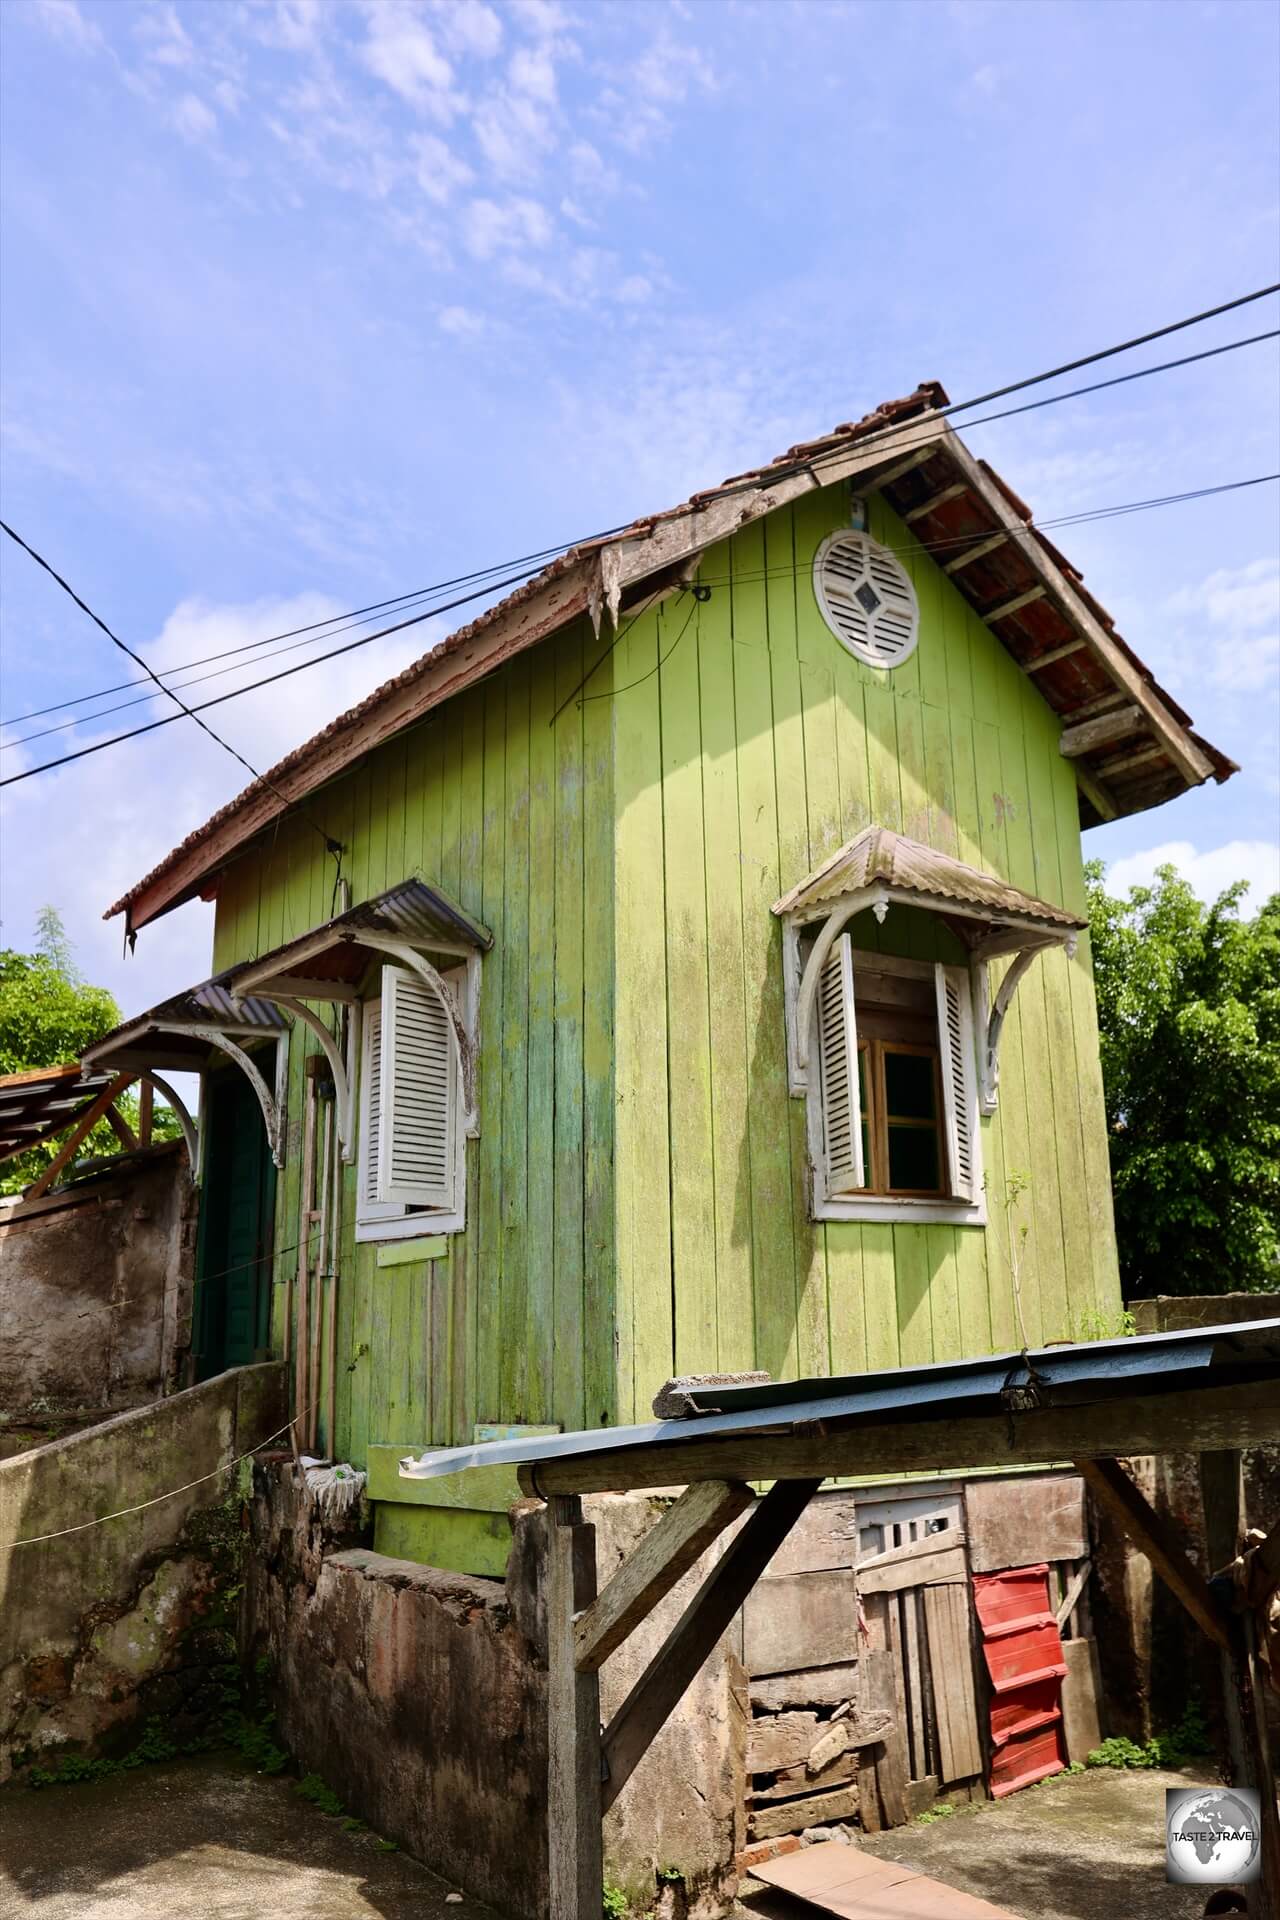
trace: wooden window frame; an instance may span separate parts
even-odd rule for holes
[[[949,1193],[918,1194],[883,1191],[876,1182],[877,1167],[867,1167],[868,1184],[856,1190],[839,1193],[826,1192],[822,1144],[821,1074],[816,1069],[809,1074],[806,1091],[809,1153],[810,1217],[816,1222],[956,1225],[985,1229],[989,1221],[982,1171],[981,1135],[975,1120],[974,1139],[975,1180],[972,1200],[955,1197]],[[853,958],[869,968],[922,980],[936,980],[936,964],[858,949]],[[949,1178],[949,1150],[941,1084],[942,1035],[935,1019],[929,1022],[930,1041],[918,1043],[934,1054],[940,1171]],[[887,1038],[875,1030],[881,1024],[873,1008],[859,1003],[855,986],[854,1011],[859,1052],[864,1041]],[[976,1059],[968,1063],[976,1088],[978,1068]],[[874,1128],[868,1126],[868,1145],[874,1156]],[[913,1043],[888,1036],[890,1046]],[[973,991],[966,979],[965,992]]]
[[[356,1243],[384,1242],[452,1234],[466,1230],[466,1130],[460,1118],[455,1133],[457,1206],[448,1210],[425,1207],[412,1207],[396,1202],[376,1202],[366,1199],[368,1176],[368,1151],[371,1134],[370,1095],[371,1051],[367,1037],[374,1015],[381,1016],[381,966],[373,973],[373,991],[358,1005],[357,1027],[359,1038],[355,1230]],[[453,979],[452,969],[446,980]]]
[[[866,1115],[868,1178],[862,1193],[869,1198],[928,1200],[946,1204],[951,1198],[945,1183],[931,1189],[892,1188],[889,1184],[889,1129],[891,1124],[932,1132],[936,1143],[940,1177],[948,1173],[948,1151],[944,1125],[940,1045],[870,1034],[864,1039],[860,1030],[858,1054],[869,1054],[867,1083],[869,1097]],[[935,1111],[931,1120],[889,1114],[884,1069],[885,1052],[932,1060]],[[864,1118],[859,1101],[859,1122]]]

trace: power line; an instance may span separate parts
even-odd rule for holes
[[[166,686],[139,655],[118,637],[44,557],[35,550],[6,522],[0,519],[0,529],[36,562],[50,576],[117,647],[143,669],[164,693],[175,702],[183,715],[194,719],[204,732],[229,754],[257,780],[264,779],[244,756],[185,704],[174,691]],[[326,848],[338,859],[342,848],[303,809],[304,815],[326,843]],[[287,799],[267,780],[268,787],[287,805]]]
[[[1184,492],[1172,495],[1064,516],[1042,523],[1030,522],[1012,531],[1010,537],[1024,537],[1039,531],[1044,527],[1073,523],[1093,522],[1243,489],[1280,480],[1280,472]],[[336,649],[314,661],[303,662],[243,687],[225,692],[191,711],[195,714],[291,676],[325,660],[344,654],[431,617],[427,612]],[[0,788],[23,781],[45,771],[53,770],[114,745],[127,741],[171,724],[181,716],[170,715],[0,780]],[[907,553],[936,548],[947,548],[972,541],[977,536],[966,534],[931,543],[916,542],[912,548],[898,550]],[[483,588],[450,604],[455,607],[468,600],[482,597],[490,588]],[[501,586],[514,585],[537,569],[529,569],[523,574],[495,584]],[[616,643],[646,608],[642,607],[627,625],[620,629],[612,645]],[[440,607],[433,612],[447,611],[450,607]],[[763,577],[763,573],[738,577]],[[781,571],[793,572],[793,568]]]
[[[996,399],[1058,377],[1062,374],[1133,349],[1152,340],[1164,337],[1280,291],[1280,283],[1269,286],[1185,318],[1113,346],[1079,358],[1042,373],[992,390],[963,402],[949,403],[946,407],[935,410],[933,418],[946,418]],[[1280,330],[1275,330],[1191,355],[1169,362],[1138,370],[1110,381],[1102,382],[1058,395],[1052,395],[1018,408],[1005,410],[998,414],[983,417],[976,421],[968,422],[966,428],[1010,416],[1015,413],[1033,410],[1109,386],[1121,384],[1205,359],[1274,337]],[[431,615],[423,614],[350,643],[344,647],[319,656],[310,661],[299,663],[294,667],[219,696],[194,708],[187,708],[177,697],[140,658],[120,642],[115,642],[142,666],[150,678],[182,708],[183,713],[193,718],[210,707],[273,683],[288,675],[324,661],[414,624]],[[819,467],[847,459],[847,445],[830,453],[807,460],[798,460],[789,465],[784,464],[759,471],[754,477],[735,484],[711,490],[718,497],[725,497],[741,491],[757,491],[767,475],[767,483],[774,483],[795,473],[812,472]],[[44,770],[49,770],[157,728],[171,723],[175,715],[96,743],[75,753],[47,762],[0,782],[0,786],[10,784]],[[911,426],[915,422],[895,422],[864,437],[857,443],[860,452],[864,452],[887,435],[892,436]],[[485,592],[498,590],[505,585],[513,584],[513,580],[493,582],[489,586],[450,604],[456,605],[481,596]],[[516,575],[513,579],[522,579],[536,569],[529,567],[526,572]],[[608,533],[588,536],[589,540],[609,537]],[[448,605],[432,609],[436,613],[449,610]],[[115,636],[99,620],[98,622],[114,641]],[[246,767],[250,764],[237,754],[236,756]],[[65,587],[65,583],[55,573],[54,577]],[[549,552],[566,550],[562,548],[543,550]],[[53,569],[47,567],[47,563],[40,561],[52,574]],[[278,798],[285,799],[273,786]],[[84,603],[72,594],[83,608]],[[610,532],[617,532],[625,529],[615,528]],[[570,544],[586,544],[585,540]],[[484,569],[492,573],[496,568]],[[227,747],[228,751],[235,753],[234,749]],[[1256,484],[1249,482],[1233,484]],[[25,548],[27,543],[19,541]],[[98,616],[90,614],[96,620]],[[85,612],[92,612],[86,607]]]
[[[330,632],[322,637],[333,637],[334,633],[349,630],[351,626],[361,624],[364,616],[383,607],[406,604],[456,584],[461,584],[493,574],[508,566],[519,566],[533,562],[542,562],[574,545],[607,538],[626,529],[624,525],[552,547],[506,562],[498,563],[441,583],[436,587],[419,589],[347,614],[337,614],[324,621],[316,622],[215,654],[166,670],[174,674],[214,661],[256,650],[277,641],[290,639],[295,634],[318,633],[321,628],[329,627]],[[1199,352],[1081,387],[966,422],[965,431],[1070,399],[1083,396],[1205,360],[1280,336],[1280,329],[1275,329]],[[798,472],[813,472],[827,465],[842,463],[847,457],[847,449],[843,447],[811,460],[762,470],[772,482]],[[73,720],[21,736],[4,744],[9,748],[104,717],[108,714],[159,696],[147,695],[133,701],[122,702],[99,713],[85,716],[83,721]],[[65,710],[73,705],[84,704],[91,700],[104,697],[111,692],[125,690],[145,682],[135,680],[94,694],[85,695],[19,716],[0,725],[16,725],[23,719],[42,717],[44,713]],[[987,399],[1012,392],[1053,377],[1069,368],[1065,367],[1048,374],[1040,375],[967,402],[956,403],[944,409],[937,410],[935,417],[940,418],[982,403]],[[1276,289],[1266,289],[1222,308],[1212,309],[1206,314],[1175,323],[1150,335],[1142,336],[1142,340],[1151,339],[1193,324],[1198,320],[1226,310],[1247,300],[1255,300]],[[864,451],[884,433],[901,433],[916,423],[908,421],[890,426],[864,438],[857,443],[860,451]],[[759,481],[758,477],[714,490],[720,497],[738,492],[758,490]],[[1127,350],[1127,346],[1120,346],[1069,364],[1075,367]],[[175,683],[180,687],[199,684],[211,678],[220,677],[220,672],[194,680]],[[276,656],[293,650],[297,647],[280,647]],[[148,670],[148,676],[160,685],[159,677]],[[316,660],[328,659],[331,655],[321,655]],[[382,636],[371,634],[370,640]],[[1126,345],[1142,344],[1139,340]],[[233,671],[228,668],[219,672]]]

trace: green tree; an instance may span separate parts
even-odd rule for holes
[[[1127,1296],[1280,1290],[1280,896],[1273,896],[1251,920],[1239,916],[1245,882],[1230,886],[1212,906],[1204,906],[1171,866],[1159,868],[1155,887],[1134,887],[1125,901],[1106,894],[1100,861],[1087,866],[1091,934],[1122,1285]]]
[[[48,905],[39,911],[34,952],[0,949],[0,1074],[72,1063],[93,1042],[120,1023],[120,1010],[109,990],[85,984],[74,962],[73,949],[56,908]],[[21,1192],[53,1158],[58,1142],[54,1139],[0,1164],[0,1194]],[[84,1158],[117,1151],[118,1143],[105,1120],[92,1131],[83,1145]],[[177,1127],[167,1109],[157,1109],[155,1132],[160,1137]],[[126,1118],[136,1125],[136,1104],[126,1099],[117,1104]]]

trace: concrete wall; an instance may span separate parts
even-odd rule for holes
[[[541,1920],[546,1900],[546,1700],[545,1629],[540,1588],[544,1510],[538,1501],[517,1507],[506,1583],[449,1573],[367,1550],[357,1515],[337,1533],[327,1527],[284,1461],[255,1466],[251,1556],[246,1589],[246,1658],[268,1652],[274,1665],[278,1726],[301,1766],[319,1772],[352,1810],[470,1893],[515,1916]],[[721,1913],[732,1895],[744,1800],[746,1729],[739,1664],[723,1645],[708,1663],[605,1822],[607,1872],[641,1908],[658,1900],[658,1869],[677,1869],[683,1877],[680,1899],[689,1914]],[[636,1496],[603,1496],[583,1503],[596,1527],[599,1576],[604,1580],[658,1516],[662,1504]],[[602,1712],[606,1719],[677,1617],[706,1565],[695,1569],[603,1671]]]
[[[182,1363],[189,1344],[197,1194],[189,1177],[184,1146],[175,1141],[132,1157],[63,1193],[0,1209],[0,1424],[10,1428],[56,1426],[67,1416],[100,1415],[144,1404],[183,1385]]]
[[[63,1751],[98,1753],[126,1748],[154,1713],[187,1734],[211,1705],[212,1670],[236,1660],[236,1610],[227,1610],[227,1591],[238,1583],[243,1534],[236,1472],[218,1470],[271,1435],[283,1418],[281,1369],[275,1363],[231,1372],[158,1402],[0,1463],[0,1782],[32,1762],[49,1768]],[[144,1510],[69,1533],[84,1522],[136,1506]]]

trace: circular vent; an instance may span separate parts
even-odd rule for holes
[[[818,549],[814,564],[815,594],[824,619],[848,649],[859,658],[872,666],[891,668],[901,663],[915,648],[918,636],[918,602],[908,574],[893,555],[862,531],[844,530],[828,537]]]

